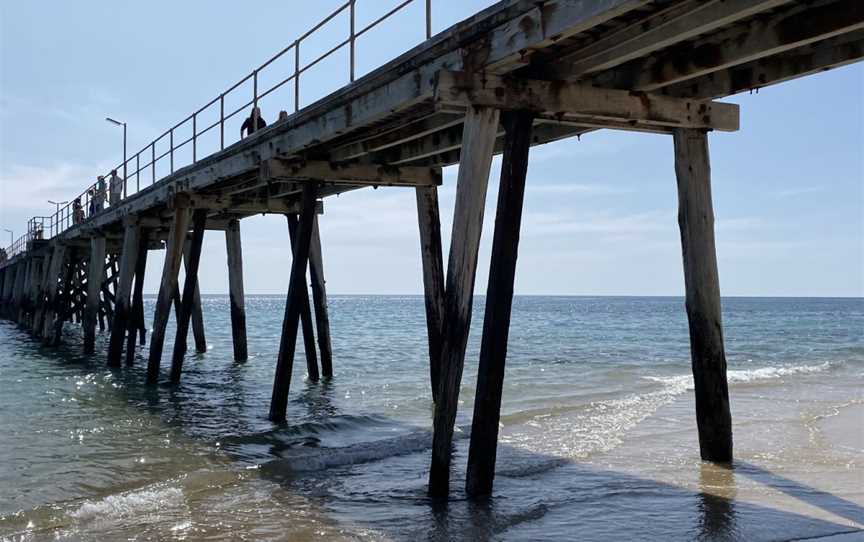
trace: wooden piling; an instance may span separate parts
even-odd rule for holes
[[[714,217],[710,181],[710,167],[707,134],[704,130],[690,129],[676,129],[673,133],[679,204],[679,223],[682,247],[686,295],[686,308],[688,316],[697,421],[701,456],[704,461],[727,462],[732,460],[733,443],[721,315],[721,305],[714,233]]]
[[[174,215],[171,225],[166,246],[166,251],[161,283],[155,309],[153,328],[151,335],[148,364],[147,383],[156,383],[158,379],[165,334],[171,303],[171,299],[177,287],[177,279],[181,263],[183,247],[190,219],[189,207],[189,197],[185,194],[176,194],[174,200]]]
[[[149,232],[142,228],[139,237],[138,251],[135,270],[134,285],[129,323],[127,333],[126,365],[132,365],[134,361],[136,344],[139,334],[141,346],[145,344],[146,331],[144,321],[143,296],[143,285],[145,277],[146,264],[149,248]]]
[[[131,302],[132,284],[139,250],[140,226],[136,217],[128,217],[124,220],[125,224],[124,238],[120,260],[119,278],[115,295],[114,317],[111,328],[108,353],[108,365],[112,367],[119,367],[121,363],[122,351],[126,333],[129,328],[129,322],[131,314]]]
[[[71,288],[77,262],[77,255],[75,249],[69,249],[66,260],[66,264],[62,272],[63,277],[61,281],[62,289],[62,294],[55,297],[56,303],[53,333],[49,337],[49,344],[55,346],[61,344],[62,336],[63,326],[67,316],[69,314],[68,310],[72,301]]]
[[[444,275],[437,186],[415,188],[416,196],[421,252],[428,342],[430,381],[433,400],[437,404],[441,357],[441,337],[444,314]]]
[[[491,495],[495,470],[499,422],[516,266],[526,177],[534,113],[519,111],[503,113],[502,120],[505,130],[503,155],[485,308],[484,323],[480,354],[466,478],[466,492],[471,496]]]
[[[304,279],[302,285],[300,285],[300,315],[304,344],[304,348],[307,364],[307,375],[310,381],[316,382],[320,379],[319,374],[315,341],[308,288],[306,282],[306,276],[304,270]],[[288,225],[290,239],[292,247],[292,251],[296,247],[297,239],[298,218],[296,214],[288,214],[286,217]],[[310,240],[310,253],[311,251],[311,238]]]
[[[46,299],[48,291],[48,279],[51,269],[54,250],[50,248],[43,261],[41,277],[40,276],[39,290],[33,320],[32,331],[35,336],[41,337],[43,333],[45,316],[48,304]]]
[[[234,219],[228,222],[226,233],[226,245],[229,287],[230,309],[234,355],[235,361],[246,361],[248,356],[245,308],[245,299],[243,279],[242,246],[240,231],[240,220]]]
[[[204,209],[195,209],[192,216],[192,223],[193,231],[191,240],[186,249],[184,258],[187,262],[181,309],[177,324],[177,329],[172,359],[171,378],[172,383],[179,383],[186,351],[186,341],[190,324],[193,314],[196,296],[199,264],[208,210]]]
[[[205,330],[199,284],[196,278],[195,285],[192,297],[192,307],[191,318],[194,342],[195,342],[196,352],[201,353],[206,353],[207,349]],[[192,242],[188,238],[184,244],[184,270],[188,275],[189,269],[189,253]]]
[[[332,378],[333,374],[332,357],[332,350],[328,306],[323,266],[323,256],[317,215],[314,215],[313,221],[309,260],[309,265],[313,302],[315,310],[315,315],[318,343],[321,360],[321,370],[324,378]]]
[[[46,284],[46,294],[45,309],[42,323],[41,336],[43,340],[48,341],[54,328],[54,321],[57,314],[58,282],[66,257],[67,249],[64,244],[57,242],[54,247],[49,268]]]
[[[472,107],[467,111],[464,125],[461,156],[457,180],[457,189],[445,294],[445,315],[442,334],[442,358],[438,398],[435,409],[432,459],[429,477],[429,496],[444,497],[448,496],[452,439],[470,323],[477,261],[488,181],[500,112],[495,108]]]
[[[17,318],[17,322],[22,325],[24,324],[27,316],[29,301],[30,278],[33,272],[35,265],[35,261],[32,256],[28,256],[23,264],[23,271],[24,271],[21,282],[21,288],[18,301]]]
[[[26,324],[28,328],[33,329],[37,308],[42,290],[42,283],[43,269],[45,262],[44,255],[33,255],[33,265],[31,270],[29,290],[27,294],[28,296],[28,312]]]
[[[303,184],[301,211],[293,254],[289,287],[284,316],[269,416],[273,422],[284,422],[286,418],[287,403],[291,380],[301,306],[309,254],[313,221],[316,211],[315,205],[317,190],[316,183],[309,181]]]
[[[16,322],[20,323],[22,314],[22,308],[27,274],[30,263],[27,258],[16,265],[16,277],[11,306],[11,318]]]
[[[99,310],[101,286],[104,278],[106,242],[105,237],[92,237],[90,241],[90,258],[88,268],[87,293],[87,300],[84,313],[83,327],[84,343],[84,352],[89,354],[95,352],[95,331]]]

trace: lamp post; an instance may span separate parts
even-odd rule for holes
[[[9,233],[10,235],[10,248],[13,243],[14,245],[14,235],[13,230],[8,229],[4,229],[4,231]]]
[[[105,120],[117,126],[122,126],[123,130],[123,197],[126,198],[127,194],[126,185],[127,187],[127,126],[125,122],[121,122],[107,116]]]

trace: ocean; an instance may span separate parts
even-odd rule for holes
[[[146,347],[132,366],[110,371],[106,366],[107,336],[98,336],[96,356],[83,356],[79,327],[67,323],[61,348],[46,348],[10,321],[0,321],[0,540],[788,540],[836,535],[828,540],[861,540],[864,516],[864,299],[724,298],[723,309],[736,459],[729,469],[699,461],[686,317],[682,298],[594,297],[515,297],[504,393],[495,491],[491,499],[471,500],[463,491],[484,298],[476,298],[459,407],[451,485],[454,493],[448,503],[430,501],[425,494],[430,455],[432,405],[429,385],[424,303],[421,296],[330,296],[334,379],[308,382],[301,339],[298,345],[286,426],[275,426],[267,418],[285,296],[247,296],[249,361],[233,362],[228,298],[224,296],[202,296],[209,351],[188,354],[180,386],[167,383],[174,324],[170,322],[161,384],[145,386]],[[155,298],[147,297],[145,309],[149,325]]]

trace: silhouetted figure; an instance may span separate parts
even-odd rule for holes
[[[111,176],[109,181],[110,193],[110,198],[109,202],[112,207],[119,204],[123,196],[123,186],[124,182],[117,174],[117,170],[111,170]]]
[[[246,136],[252,135],[256,131],[262,129],[267,125],[261,116],[260,108],[254,106],[249,118],[245,119],[241,127],[241,139],[244,139],[244,131],[246,132]]]
[[[92,204],[92,210],[91,215],[101,212],[104,208],[104,204],[106,196],[106,183],[103,176],[98,176],[97,182],[91,202]]]
[[[72,205],[73,213],[73,222],[75,225],[83,223],[84,219],[84,211],[79,197],[74,200]]]

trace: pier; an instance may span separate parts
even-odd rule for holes
[[[709,133],[740,129],[739,106],[718,100],[864,59],[864,4],[859,0],[504,0],[439,33],[433,33],[431,0],[407,0],[363,28],[356,27],[354,9],[362,0],[349,0],[252,72],[120,163],[104,182],[92,185],[53,215],[30,219],[26,233],[0,254],[0,315],[25,327],[49,346],[61,342],[65,324],[80,325],[84,352],[94,353],[97,331],[107,335],[107,364],[118,369],[136,361],[136,351],[147,357],[147,384],[181,382],[186,351],[207,352],[197,275],[205,230],[225,232],[234,359],[247,362],[244,265],[240,232],[243,219],[261,213],[286,216],[284,235],[290,237],[293,257],[279,348],[273,351],[274,376],[269,418],[278,424],[291,422],[288,406],[297,340],[303,340],[309,380],[339,378],[339,359],[333,359],[320,221],[326,220],[326,199],[344,192],[367,189],[415,190],[422,267],[427,330],[430,393],[436,407],[428,489],[433,498],[449,495],[453,435],[470,326],[479,247],[492,157],[503,154],[469,451],[466,491],[474,497],[492,493],[512,299],[527,171],[532,147],[609,128],[669,137],[678,189],[679,220],[701,459],[725,464],[734,456],[714,233]],[[355,52],[366,32],[409,5],[425,4],[425,41],[363,77],[355,77]],[[302,75],[342,49],[348,51],[349,85],[301,109]],[[247,115],[278,88],[293,88],[294,101],[277,121],[236,141],[224,131],[227,120]],[[456,200],[446,268],[444,264],[438,197],[442,167],[458,164]],[[301,64],[302,42],[337,16],[348,17],[344,40],[316,60]],[[143,285],[150,250],[166,251],[159,286],[149,337],[145,324]],[[270,88],[259,88],[259,74],[275,70],[274,60],[293,57],[294,68]],[[199,139],[206,134],[219,140],[217,152],[201,156]],[[176,336],[165,336],[171,311],[177,320]],[[225,105],[252,86],[238,108]],[[189,163],[180,163],[178,148],[192,155]],[[157,164],[170,172],[157,177]]]

